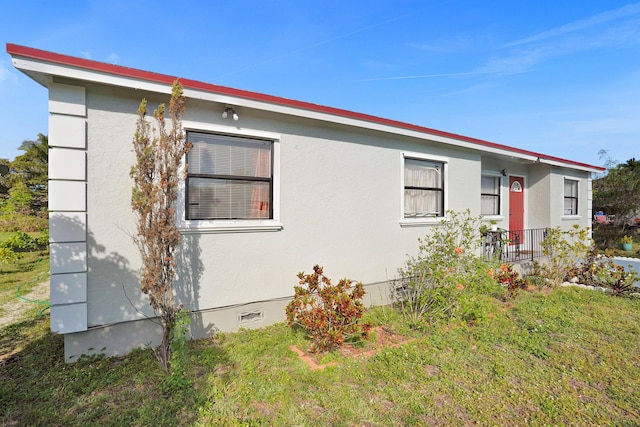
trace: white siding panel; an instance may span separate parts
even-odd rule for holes
[[[51,307],[51,316],[50,320],[51,324],[51,331],[58,333],[67,333],[78,332],[87,330],[87,303],[78,303]]]
[[[86,148],[86,120],[82,117],[78,117],[55,114],[49,115],[49,147],[55,147],[78,148],[82,149]]]
[[[53,180],[49,182],[49,210],[54,211],[86,211],[86,183],[78,181],[61,181]]]
[[[77,242],[86,241],[86,213],[74,212],[51,212],[49,215],[49,222],[50,242]]]
[[[56,274],[51,276],[50,283],[50,301],[53,306],[57,305],[84,302],[87,300],[87,292],[86,288],[87,282],[87,273],[74,273],[72,274]]]
[[[86,258],[87,246],[84,242],[82,243],[52,243],[50,246],[50,268],[51,274],[66,273],[78,273],[87,271],[87,262]]]
[[[49,87],[49,112],[76,116],[86,116],[86,92],[84,87],[56,83],[52,83]]]
[[[49,179],[72,180],[86,180],[86,152],[79,150],[60,148],[51,148],[49,151]]]

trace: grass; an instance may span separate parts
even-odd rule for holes
[[[20,284],[20,294],[26,294],[38,283],[34,279],[39,276],[44,279],[45,274],[49,269],[49,262],[48,249],[25,252],[20,252],[21,257],[15,264],[5,263],[0,263],[0,306],[12,300],[16,297],[16,289]],[[9,232],[0,232],[0,243],[15,233]],[[38,236],[42,233],[28,233],[34,236]]]
[[[136,351],[122,358],[96,358],[69,365],[63,362],[63,337],[48,333],[48,318],[33,318],[0,329],[0,373],[0,424],[19,425],[388,425],[630,425],[640,425],[640,300],[609,297],[602,292],[560,287],[549,292],[523,292],[508,305],[492,299],[486,318],[471,325],[464,323],[431,325],[419,332],[409,327],[401,316],[387,307],[367,311],[367,319],[418,338],[400,347],[385,349],[368,358],[350,359],[335,353],[328,357],[341,363],[321,371],[312,371],[289,350],[289,344],[304,345],[305,337],[281,323],[264,329],[221,334],[214,339],[190,342],[186,387],[177,387],[163,374],[150,351]]]

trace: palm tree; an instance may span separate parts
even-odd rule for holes
[[[41,133],[39,133],[36,140],[24,140],[19,149],[25,151],[25,153],[15,158],[11,163],[11,168],[14,174],[14,179],[22,181],[31,189],[36,190],[46,188],[48,176],[48,136]]]
[[[5,180],[7,187],[17,189],[21,187],[30,193],[31,197],[31,208],[33,212],[38,212],[46,208],[48,199],[47,195],[48,185],[48,136],[41,133],[39,133],[36,140],[26,140],[20,145],[19,149],[24,151],[24,154],[17,156],[10,164],[10,171]]]

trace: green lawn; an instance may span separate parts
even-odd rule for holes
[[[63,363],[62,337],[49,334],[47,318],[35,318],[0,329],[0,425],[305,425],[515,425],[640,425],[640,300],[609,297],[602,292],[560,287],[549,292],[524,292],[507,305],[495,299],[489,315],[481,324],[434,325],[420,332],[413,330],[390,308],[369,310],[367,318],[418,338],[398,348],[388,348],[368,358],[352,359],[335,354],[328,357],[341,363],[321,371],[312,371],[289,350],[289,344],[303,345],[305,337],[281,323],[265,329],[218,335],[216,339],[191,342],[187,378],[192,384],[181,389],[164,376],[150,351],[137,351],[123,358],[85,360],[71,365]]]
[[[31,290],[37,283],[36,277],[46,280],[49,269],[49,258],[48,249],[36,250],[29,252],[20,252],[21,257],[15,264],[9,263],[0,263],[0,306],[16,298],[16,288],[20,285],[20,294],[23,295]],[[0,243],[16,233],[10,232],[0,232]],[[34,237],[38,237],[42,233],[28,233]],[[0,307],[0,315],[2,315],[2,310]]]

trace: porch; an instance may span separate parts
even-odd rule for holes
[[[483,238],[482,248],[484,256],[488,259],[499,259],[504,262],[511,263],[531,262],[535,259],[544,257],[542,243],[545,238],[548,234],[548,228],[537,228],[535,229],[511,230],[499,229],[495,231],[487,231]]]

